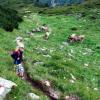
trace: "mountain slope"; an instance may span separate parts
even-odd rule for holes
[[[31,13],[24,14],[22,23],[20,23],[18,31],[16,28],[13,32],[7,32],[2,29],[0,29],[0,76],[13,81],[19,86],[4,99],[7,100],[27,100],[26,97],[27,93],[32,92],[33,92],[40,96],[41,100],[49,100],[47,96],[38,90],[35,89],[30,86],[30,84],[23,80],[18,77],[13,69],[13,65],[12,60],[8,52],[16,47],[15,38],[18,36],[22,36],[24,39],[25,44],[25,48],[24,57],[25,67],[30,75],[31,78],[38,80],[49,80],[51,83],[53,88],[61,93],[62,97],[70,95],[74,95],[80,97],[81,100],[99,100],[100,98],[100,60],[99,62],[100,56],[100,27],[99,29],[100,21],[100,9],[98,5],[97,6],[94,4],[96,3],[99,4],[99,1],[94,3],[89,4],[84,4],[87,6],[70,6],[70,11],[66,15],[65,11],[66,11],[63,7],[59,7],[51,9],[45,8],[43,11],[47,14],[34,14],[33,8],[30,7]],[[45,23],[49,25],[52,29],[52,33],[48,41],[45,41],[42,36],[45,34],[43,33],[35,33],[33,37],[30,37],[27,33],[37,26],[36,25],[34,21],[38,19],[41,23]],[[66,43],[67,39],[68,38],[70,34],[84,34],[85,38],[83,42],[81,43],[76,43],[70,44]],[[36,62],[43,62],[38,65]],[[59,13],[63,11],[63,15]],[[58,14],[60,15],[55,15]]]
[[[0,5],[7,7],[14,8],[18,8],[24,6],[28,4],[33,3],[33,0],[0,0]]]

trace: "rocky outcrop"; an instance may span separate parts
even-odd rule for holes
[[[11,90],[13,88],[17,86],[14,82],[10,81],[0,77],[0,100],[3,100],[5,98],[6,94],[8,94]]]
[[[43,5],[44,5],[48,6],[46,5],[53,7],[67,4],[68,5],[76,3],[77,4],[81,3],[85,0],[36,0],[36,3]]]

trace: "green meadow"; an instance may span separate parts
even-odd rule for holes
[[[17,36],[22,36],[24,39],[25,47],[24,56],[25,68],[30,75],[32,79],[39,80],[49,80],[51,83],[53,88],[61,93],[62,97],[67,96],[71,94],[76,95],[81,98],[79,99],[82,100],[100,100],[100,11],[99,7],[95,7],[87,9],[85,8],[79,8],[74,6],[72,10],[73,14],[54,14],[53,12],[53,8],[51,11],[46,8],[46,9],[51,12],[47,12],[51,14],[47,14],[44,12],[45,14],[38,14],[31,11],[30,13],[24,13],[23,18],[22,16],[23,21],[19,24],[19,28],[15,29],[11,32],[7,32],[1,28],[0,31],[0,77],[2,77],[11,80],[17,84],[18,86],[4,99],[7,100],[28,100],[26,97],[27,93],[31,92],[35,93],[40,96],[40,100],[49,100],[49,98],[41,91],[32,87],[29,83],[19,78],[16,74],[14,70],[14,66],[11,58],[9,52],[10,51],[16,48],[16,45],[15,40]],[[32,36],[29,36],[28,32],[37,27],[35,21],[37,20],[42,24],[47,24],[52,30],[52,32],[48,40],[44,40],[43,37],[44,33],[36,33]],[[85,35],[84,41],[83,42],[73,43],[67,43],[68,36],[72,34],[79,34]],[[85,15],[86,16],[83,16],[79,15],[83,12],[84,9]],[[40,64],[35,64],[36,62],[40,62]],[[24,11],[24,8],[21,10]],[[60,9],[59,6],[58,9]]]

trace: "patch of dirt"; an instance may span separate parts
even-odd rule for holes
[[[50,81],[42,80],[35,80],[30,77],[29,74],[26,73],[25,76],[25,80],[30,83],[31,83],[31,84],[33,87],[42,91],[51,99],[49,100],[58,100],[60,97],[60,93],[59,92],[54,90],[51,86],[49,82]]]

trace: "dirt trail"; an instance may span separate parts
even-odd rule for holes
[[[31,84],[33,88],[39,89],[41,91],[51,99],[49,100],[58,100],[59,98],[59,92],[55,91],[51,86],[47,86],[43,81],[37,80],[32,79],[28,73],[26,71],[25,76],[25,80]]]

